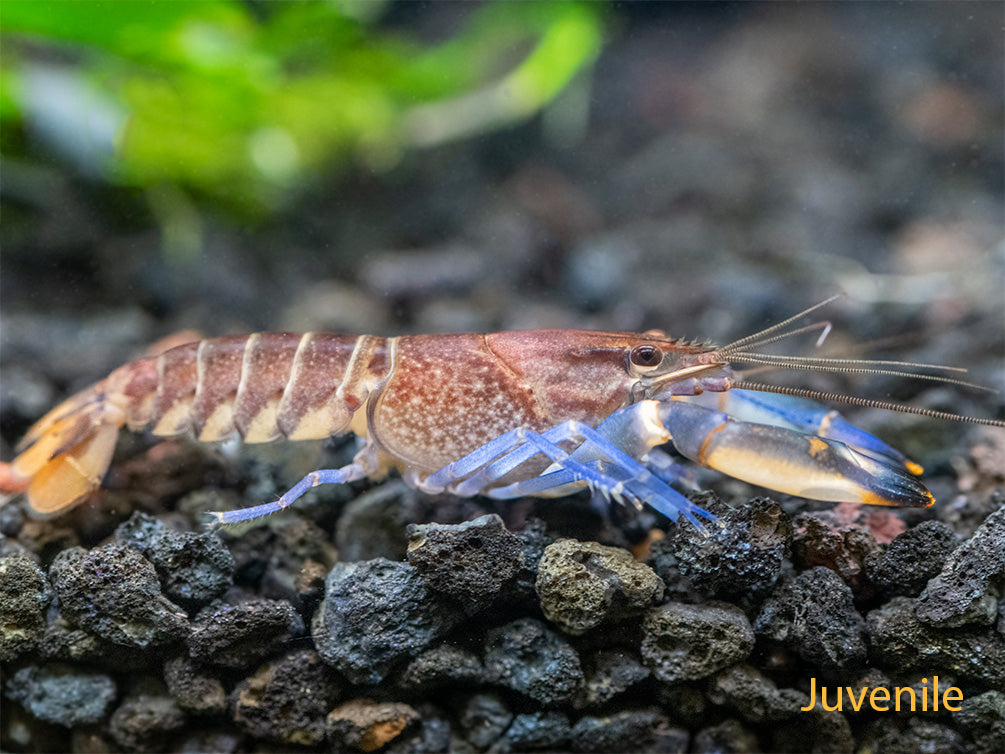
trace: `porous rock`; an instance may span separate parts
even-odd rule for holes
[[[568,716],[563,713],[555,711],[539,711],[531,713],[524,713],[516,715],[505,733],[504,740],[508,749],[514,751],[523,751],[540,749],[559,750],[565,748],[571,733],[571,726]]]
[[[951,713],[952,719],[969,734],[973,742],[973,749],[980,754],[997,754],[1005,750],[1005,691],[992,690],[972,697],[965,697],[959,704],[960,709]]]
[[[291,638],[302,635],[305,629],[303,620],[288,602],[275,600],[253,599],[235,605],[219,602],[208,605],[196,615],[187,643],[190,656],[199,662],[233,668],[248,668],[288,642]]]
[[[796,516],[793,522],[793,560],[800,569],[811,569],[818,566],[824,566],[835,572],[857,593],[870,587],[864,568],[867,559],[880,551],[880,546],[871,531],[865,526],[844,521],[832,511],[818,513],[804,513]]]
[[[115,539],[136,549],[154,565],[165,593],[169,598],[190,607],[199,606],[222,594],[231,584],[235,565],[234,558],[214,531],[192,532],[177,531],[151,516],[138,512],[116,529]]]
[[[791,520],[778,504],[767,498],[755,498],[745,505],[733,508],[722,504],[711,494],[703,498],[695,497],[695,502],[718,515],[721,526],[709,526],[707,535],[690,526],[672,527],[665,539],[655,545],[657,561],[661,550],[671,554],[677,569],[701,593],[727,599],[751,596],[756,598],[768,592],[775,585],[785,559],[789,556],[793,533]]]
[[[921,622],[915,614],[916,600],[908,597],[895,597],[879,608],[868,613],[866,621],[870,644],[875,657],[887,667],[900,672],[915,671],[930,673],[937,669],[951,671],[968,680],[982,682],[993,688],[1005,688],[1005,639],[992,629],[974,626],[950,629],[940,629]]]
[[[402,703],[376,702],[365,699],[354,699],[333,709],[328,715],[326,723],[329,739],[338,747],[348,746],[364,752],[369,752],[381,748],[396,738],[408,727],[419,720],[419,715],[411,706]]]
[[[536,589],[544,616],[568,634],[579,635],[603,623],[635,615],[658,601],[663,595],[664,584],[651,568],[634,560],[629,552],[620,548],[603,546],[594,542],[583,542],[573,539],[560,539],[547,547],[539,564]]]
[[[931,580],[918,600],[915,613],[922,622],[944,628],[958,627],[970,623],[989,625],[997,618],[999,599],[1005,586],[1005,506],[988,516],[971,538],[953,551],[940,574]]]
[[[575,708],[585,708],[603,704],[650,676],[650,671],[630,651],[614,650],[601,650],[584,658],[584,668],[585,680],[572,703]]]
[[[539,518],[532,518],[526,524],[523,529],[515,533],[522,543],[522,564],[514,580],[507,588],[509,602],[536,608],[539,602],[536,592],[536,582],[539,564],[547,546],[555,540],[554,536],[548,533],[547,525]]]
[[[106,715],[117,694],[115,682],[106,674],[86,671],[60,662],[42,666],[26,666],[14,673],[7,683],[5,693],[7,697],[19,703],[35,717],[41,720],[70,728],[77,726],[97,723]]]
[[[485,666],[488,677],[495,682],[521,693],[548,707],[570,700],[584,680],[578,654],[567,642],[536,619],[522,618],[489,631],[485,644]]]
[[[718,673],[709,682],[708,693],[709,699],[716,704],[729,707],[738,713],[749,722],[775,721],[785,719],[796,714],[800,708],[808,703],[808,697],[793,689],[778,689],[775,683],[754,667],[744,664],[737,664]]]
[[[347,504],[337,522],[335,536],[335,542],[341,562],[353,562],[384,558],[396,561],[405,558],[408,542],[406,532],[408,525],[416,519],[416,492],[410,489],[400,480],[391,480],[360,495]]]
[[[355,684],[378,684],[397,662],[417,655],[447,633],[463,616],[446,598],[431,591],[419,572],[409,564],[376,559],[354,563],[336,563],[326,579],[325,598],[315,614],[312,634],[319,653],[323,659],[341,672]]]
[[[233,717],[240,727],[252,735],[291,745],[316,746],[324,739],[326,728],[325,716],[336,702],[341,689],[333,674],[314,650],[292,651],[263,665],[253,674],[237,684],[232,695]]]
[[[817,567],[804,572],[778,588],[764,604],[753,627],[757,634],[778,642],[793,650],[806,661],[818,667],[829,670],[843,669],[861,664],[865,660],[864,621],[855,608],[851,589],[829,568]]]
[[[312,521],[303,518],[291,517],[275,524],[271,529],[276,539],[262,580],[261,589],[263,596],[290,601],[299,606],[307,598],[313,606],[322,598],[324,577],[338,559],[338,554],[330,539],[330,534]]]
[[[868,577],[886,596],[917,596],[929,581],[941,571],[949,555],[961,541],[958,536],[947,524],[937,521],[926,521],[905,531],[895,538],[885,550],[873,553],[866,558],[866,569]]]
[[[29,557],[14,556],[0,558],[0,661],[8,662],[36,647],[46,628],[46,612],[51,596],[51,590],[41,569]]]
[[[736,719],[730,718],[716,724],[703,728],[697,732],[692,743],[692,751],[701,752],[729,752],[733,754],[754,754],[763,751],[755,734]]]
[[[496,693],[476,693],[465,699],[457,715],[463,734],[469,743],[479,749],[486,749],[493,745],[502,735],[513,719],[513,713],[503,700]]]
[[[412,690],[433,688],[446,685],[452,686],[477,683],[484,679],[485,672],[481,660],[473,651],[448,643],[444,643],[424,651],[408,663],[400,677],[399,684],[402,688]]]
[[[211,714],[223,712],[226,707],[226,694],[218,674],[202,667],[186,656],[179,656],[164,663],[164,680],[170,694],[184,710],[199,714]]]
[[[40,654],[47,659],[75,663],[88,663],[100,665],[114,663],[116,670],[123,671],[144,669],[149,667],[150,657],[142,647],[128,646],[114,643],[85,630],[71,626],[62,616],[56,615],[48,624],[39,645]]]
[[[801,711],[771,726],[769,751],[798,752],[802,751],[843,753],[856,751],[856,743],[847,717],[837,710],[825,710],[818,706],[806,712]],[[801,706],[808,703],[808,699]]]
[[[411,725],[384,747],[385,754],[444,754],[451,751],[451,722],[439,707],[428,703],[419,705],[415,708],[419,715],[418,725]]]
[[[56,557],[50,568],[50,578],[59,601],[60,613],[70,622],[114,643],[140,647],[157,646],[184,638],[190,629],[186,613],[162,594],[154,566],[136,550],[124,544],[113,542],[88,551],[78,547],[65,550]]]
[[[662,709],[673,711],[674,720],[692,730],[697,730],[708,721],[712,706],[707,694],[702,691],[706,683],[699,682],[694,684],[660,684],[658,690],[658,700]]]
[[[688,733],[671,726],[665,715],[655,708],[624,710],[605,716],[585,716],[576,721],[570,732],[570,748],[577,752],[623,752],[656,751],[687,752]]]
[[[754,646],[754,633],[746,616],[739,608],[725,603],[711,603],[697,605],[671,603],[649,610],[643,620],[642,660],[658,679],[667,683],[704,678],[747,657]]]
[[[116,743],[126,751],[144,751],[157,752],[170,750],[170,735],[184,726],[186,719],[184,713],[170,696],[161,689],[158,694],[158,685],[133,693],[127,696],[113,713],[109,722],[109,731]]]
[[[508,531],[499,515],[490,514],[457,525],[429,524],[413,524],[408,527],[409,541],[407,553],[408,562],[416,568],[431,588],[458,600],[468,613],[474,613],[488,605],[500,591],[504,585],[515,577],[523,564],[523,543],[516,535]]]
[[[859,750],[882,752],[886,754],[915,754],[919,752],[956,752],[965,751],[963,738],[957,731],[936,721],[912,715],[901,725],[890,725],[889,723],[877,721],[868,727],[858,742]]]
[[[215,754],[242,754],[247,750],[243,734],[231,728],[220,729],[197,727],[193,726],[179,741],[177,751],[181,754],[204,754],[208,752]]]

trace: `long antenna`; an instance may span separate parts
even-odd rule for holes
[[[844,293],[838,293],[800,312],[758,332],[711,351],[707,358],[727,362],[810,371],[824,371],[833,373],[878,374],[911,378],[955,385],[988,392],[998,392],[992,388],[966,381],[945,376],[905,370],[920,370],[965,373],[965,368],[915,362],[797,356],[792,356],[754,352],[748,348],[763,346],[814,330],[822,330],[815,345],[820,346],[831,330],[831,322],[815,322],[786,331],[785,327],[842,297]],[[889,367],[902,367],[906,369],[893,369]]]
[[[844,296],[844,292],[832,296],[782,321],[768,327],[758,332],[735,341],[717,350],[718,353],[727,353],[737,350],[741,347],[747,345],[760,339],[764,336],[783,329],[793,322],[823,307]]]
[[[730,362],[769,366],[808,371],[820,371],[832,373],[869,374],[897,376],[967,387],[977,390],[989,392],[998,392],[993,388],[945,376],[890,369],[875,368],[873,364],[898,364],[902,362],[890,362],[862,360],[819,359],[812,357],[803,357],[741,352],[727,357]],[[905,365],[931,369],[945,369],[960,371],[956,368],[936,365],[904,363]]]
[[[779,386],[762,383],[741,380],[731,380],[730,387],[806,398],[823,401],[839,402],[852,405],[890,410],[902,413],[915,414],[935,418],[996,427],[1005,427],[1005,420],[970,416],[912,406],[893,402],[877,400],[817,390]]]

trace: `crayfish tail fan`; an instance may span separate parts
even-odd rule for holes
[[[111,461],[120,428],[124,422],[124,413],[105,399],[102,382],[69,399],[39,420],[29,431],[21,445],[21,452],[11,465],[15,478],[27,482],[27,494],[31,509],[42,516],[56,515],[85,500],[100,484]]]

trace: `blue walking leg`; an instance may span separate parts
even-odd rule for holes
[[[338,469],[316,470],[306,476],[275,501],[256,506],[229,511],[209,512],[214,525],[229,524],[261,517],[287,508],[310,489],[323,484],[348,482],[364,478],[366,473],[362,466],[354,463]]]
[[[514,430],[515,438],[521,443],[476,471],[471,477],[453,486],[453,491],[461,495],[472,495],[480,493],[488,486],[539,454],[543,454],[555,463],[563,462],[571,456],[558,443],[579,441],[579,446],[572,455],[573,461],[561,465],[582,474],[583,481],[603,487],[609,482],[600,475],[590,479],[591,473],[583,463],[598,458],[610,458],[618,461],[621,466],[634,467],[643,477],[649,473],[637,462],[586,425],[578,422],[567,421],[542,433],[524,429]],[[582,453],[584,444],[595,441],[602,443],[594,453]],[[472,455],[480,454],[477,450]],[[593,471],[594,476],[600,472]]]
[[[501,435],[476,449],[467,455],[451,463],[426,477],[420,484],[422,490],[433,493],[442,491],[473,473],[483,468],[493,460],[510,451],[524,442],[521,429],[515,429]]]
[[[672,488],[662,484],[657,487],[651,483],[644,483],[632,478],[626,473],[620,473],[621,478],[616,484],[623,487],[624,496],[637,503],[644,503],[673,521],[683,514],[699,531],[707,533],[703,524],[698,520],[697,515],[713,522],[716,517]],[[484,494],[494,499],[508,499],[556,491],[577,481],[577,476],[566,468],[502,487],[485,490]],[[593,462],[601,466],[599,472],[614,480],[613,469],[618,467],[600,462]],[[609,497],[614,494],[610,488],[594,486]]]
[[[598,430],[578,422],[566,422],[541,434],[528,430],[512,430],[428,477],[423,484],[423,488],[437,488],[443,485],[460,495],[487,494],[495,498],[508,498],[532,494],[542,494],[581,482],[600,490],[609,497],[624,498],[636,504],[646,503],[673,520],[682,512],[696,527],[702,528],[696,514],[714,521],[713,515],[695,505],[670,487],[603,433],[606,429],[616,436],[635,419],[634,413],[644,408],[637,405],[620,410],[621,417],[611,417]],[[495,489],[491,485],[539,454],[547,456],[559,470]],[[570,454],[557,444],[579,440],[579,446]],[[469,474],[468,478],[453,484],[449,483]],[[617,425],[617,432],[608,429]],[[650,442],[639,447],[649,447]]]

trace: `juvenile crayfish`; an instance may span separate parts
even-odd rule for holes
[[[748,382],[730,369],[731,363],[836,371],[881,373],[968,384],[939,374],[917,374],[918,364],[768,355],[751,350],[806,330],[830,328],[827,323],[790,327],[830,299],[762,331],[722,347],[683,341],[653,330],[642,334],[563,330],[384,337],[278,333],[200,340],[127,364],[49,412],[26,435],[10,470],[25,485],[32,510],[54,516],[85,500],[102,482],[123,424],[161,437],[189,433],[202,441],[219,441],[237,434],[247,443],[322,438],[353,431],[363,443],[353,462],[341,468],[314,471],[274,502],[212,515],[219,524],[237,522],[282,510],[313,486],[379,476],[397,468],[408,484],[425,491],[507,498],[563,495],[588,486],[616,500],[649,505],[674,520],[681,515],[698,527],[714,517],[669,486],[683,476],[682,468],[659,446],[669,443],[679,454],[699,464],[772,490],[817,500],[915,507],[931,506],[934,497],[916,477],[923,470],[894,449],[807,398],[832,400],[1003,427],[1004,421],[963,416],[870,400]]]

